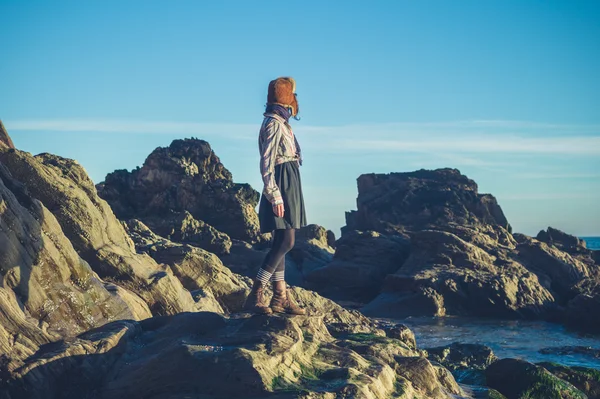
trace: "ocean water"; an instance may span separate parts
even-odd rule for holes
[[[589,249],[596,250],[600,250],[600,237],[578,237],[581,239],[585,240],[587,245],[588,250]]]
[[[545,354],[540,352],[541,349],[569,346],[578,346],[587,347],[600,351],[600,336],[585,336],[569,330],[560,325],[541,321],[510,321],[455,317],[438,318],[426,317],[410,318],[396,321],[408,326],[415,334],[418,347],[423,349],[448,345],[455,342],[488,345],[499,358],[519,358],[533,363],[545,361],[554,362],[569,366],[580,366],[600,369],[600,358],[590,354]]]

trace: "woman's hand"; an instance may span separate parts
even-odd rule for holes
[[[273,211],[276,216],[282,218],[284,215],[284,205],[282,204],[274,204],[273,207]]]

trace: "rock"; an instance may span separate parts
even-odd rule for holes
[[[509,399],[518,399],[522,398],[539,399],[557,398],[574,399],[587,399],[586,395],[569,383],[555,376],[542,367],[527,362],[522,360],[512,359],[502,359],[490,365],[486,371],[486,377],[488,385],[497,390]]]
[[[224,265],[230,269],[231,271],[251,278],[255,277],[258,270],[261,266],[268,251],[266,242],[261,245],[252,245],[244,241],[232,239],[232,245],[228,254],[219,256]],[[288,263],[288,259],[286,259],[286,270]],[[297,278],[293,283],[297,283]],[[294,271],[293,273],[297,275]]]
[[[572,235],[566,233],[558,229],[548,227],[546,231],[542,230],[538,233],[537,238],[538,240],[557,247],[562,250],[570,253],[578,251],[587,249],[584,241]]]
[[[600,371],[595,369],[580,367],[568,367],[554,363],[544,362],[542,363],[537,363],[537,365],[543,367],[554,375],[562,380],[567,381],[586,394],[589,399],[600,399]]]
[[[0,149],[4,148],[5,149],[14,149],[15,147],[1,120],[0,121]]]
[[[410,382],[413,387],[422,395],[427,398],[434,398],[445,397],[448,395],[447,391],[438,380],[438,372],[426,358],[420,357],[396,357],[396,373],[401,375]],[[451,393],[456,394],[460,393],[460,390],[454,381],[456,391]],[[446,375],[445,378],[452,378]]]
[[[164,217],[174,212],[189,212],[194,218],[233,238],[250,242],[256,242],[261,240],[258,223],[258,218],[255,209],[259,199],[259,193],[246,184],[233,183],[231,174],[223,165],[206,141],[194,139],[173,140],[169,147],[160,147],[152,152],[141,167],[130,172],[121,170],[108,174],[104,182],[98,186],[99,195],[107,201],[121,220],[136,218],[146,222],[146,217]]]
[[[385,332],[387,337],[397,339],[405,343],[409,348],[416,349],[417,345],[414,333],[406,326],[402,324],[395,324],[393,325],[387,325],[382,327]]]
[[[314,270],[318,269],[332,261],[334,250],[330,245],[330,235],[328,230],[321,226],[314,224],[310,224],[296,231],[294,248],[292,248],[286,257],[286,280],[291,284],[305,287],[309,286],[306,280],[308,275]]]
[[[6,387],[11,398],[45,399],[94,397],[115,399],[136,397],[153,398],[197,396],[200,392],[211,397],[246,398],[280,397],[325,398],[343,397],[362,398],[413,398],[417,396],[438,399],[452,399],[452,392],[445,385],[458,389],[450,374],[443,382],[439,380],[441,373],[425,359],[416,357],[386,356],[389,346],[374,345],[380,348],[364,356],[344,346],[344,342],[329,335],[322,316],[269,316],[259,315],[247,318],[228,319],[213,313],[201,312],[151,318],[141,322],[125,321],[111,323],[70,340],[47,345],[37,354],[26,360],[25,365],[9,373]]]
[[[54,215],[19,182],[13,178],[3,161],[0,165],[0,348],[10,370],[18,366],[21,360],[33,354],[39,346],[62,337],[74,335],[116,319],[139,317],[127,305],[121,294],[125,294],[125,289],[118,293],[110,293],[88,263],[79,256],[66,236]],[[0,160],[8,153],[0,149]],[[17,154],[16,150],[9,150],[9,154]]]
[[[428,354],[428,358],[441,364],[451,370],[469,369],[484,370],[490,365],[499,359],[494,354],[491,348],[483,345],[475,344],[465,344],[457,342],[447,346],[432,348],[425,348]]]
[[[579,294],[569,302],[565,310],[563,320],[566,324],[579,330],[587,332],[596,333],[600,332],[600,294],[597,289],[595,295],[583,294]]]
[[[159,263],[168,265],[175,275],[181,282],[185,289],[191,292],[196,292],[200,290],[198,298],[203,298],[205,302],[212,298],[219,304],[204,305],[202,309],[206,311],[220,309],[229,312],[237,312],[241,310],[245,296],[249,293],[249,288],[241,276],[236,275],[223,265],[219,258],[214,254],[197,247],[175,243],[156,235],[151,231],[140,221],[133,219],[124,223],[126,229],[132,237],[136,245],[137,250],[148,254]]]
[[[48,154],[41,154],[34,157],[27,153],[16,150],[0,152],[0,160],[17,180],[23,182],[33,197],[39,200],[53,215],[75,250],[101,278],[106,279],[134,292],[144,300],[154,314],[171,314],[182,311],[194,310],[196,305],[189,292],[185,290],[179,281],[167,267],[159,265],[149,256],[137,254],[132,242],[106,202],[97,196],[95,187],[83,168],[75,161]]]
[[[393,273],[400,268],[408,256],[410,244],[408,239],[397,235],[386,235],[372,231],[363,232],[359,231],[348,232],[337,241],[335,253],[331,262],[308,273],[307,278],[309,287],[328,297],[343,300],[351,299],[361,302],[367,302],[375,297],[379,292],[384,279],[389,274]]]
[[[148,217],[144,218],[145,223],[157,234],[175,242],[192,245],[196,247],[201,248],[218,255],[228,254],[231,247],[231,239],[226,234],[219,231],[202,221],[196,220],[189,212],[185,211],[184,212],[176,213],[168,217]]]
[[[366,315],[375,317],[440,316],[448,314],[505,317],[531,317],[544,315],[554,300],[552,294],[540,284],[536,275],[532,273],[511,258],[510,254],[503,254],[499,251],[493,255],[451,233],[431,230],[424,230],[412,234],[410,256],[397,272],[387,277],[381,294],[362,309]]]
[[[485,227],[489,226],[500,227],[510,232],[510,226],[494,197],[488,194],[478,194],[477,184],[455,169],[438,169],[436,170],[422,170],[406,173],[374,174],[363,174],[358,179],[358,189],[357,210],[346,214],[346,225],[342,230],[342,235],[352,230],[371,230],[383,233],[398,233],[441,228],[454,224],[460,226]]]
[[[543,285],[554,292],[557,299],[565,302],[574,296],[572,289],[578,282],[585,278],[592,276],[600,276],[596,268],[588,265],[575,258],[568,253],[531,238],[521,238],[517,248],[519,259],[524,266],[528,269],[536,273]]]

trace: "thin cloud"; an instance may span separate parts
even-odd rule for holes
[[[350,151],[439,153],[452,154],[473,165],[480,163],[482,167],[486,160],[464,158],[464,154],[488,154],[493,153],[582,155],[600,155],[600,125],[567,125],[520,121],[484,120],[447,122],[360,124],[344,126],[306,126],[299,124],[294,128],[299,136],[303,136],[303,146],[320,151],[337,153]],[[6,121],[6,127],[11,131],[26,131],[164,134],[191,136],[255,140],[258,128],[257,124],[201,123],[189,122],[98,119],[57,119],[53,120],[26,120]]]
[[[258,131],[258,127],[253,125],[215,123],[205,123],[183,122],[126,120],[96,119],[59,119],[57,120],[25,120],[7,121],[5,125],[9,131],[75,132],[88,133],[121,133],[144,134],[179,134],[183,136],[201,136],[228,135],[233,138],[256,138],[238,134],[242,131]]]

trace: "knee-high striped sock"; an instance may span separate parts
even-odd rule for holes
[[[271,279],[272,282],[279,281],[284,281],[285,279],[285,272],[283,269],[282,271],[277,271],[272,274]]]
[[[269,272],[261,268],[260,268],[257,274],[257,280],[259,280],[262,284],[263,285],[267,285],[267,284],[270,280],[272,275],[273,274]]]

